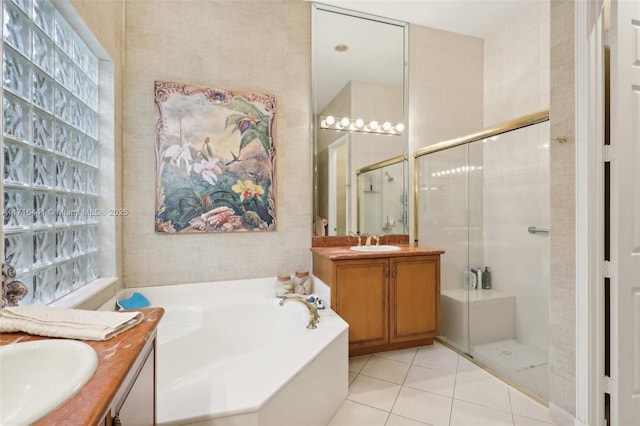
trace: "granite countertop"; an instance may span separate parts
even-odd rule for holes
[[[95,349],[99,358],[99,364],[92,378],[71,398],[62,405],[35,423],[35,425],[50,425],[71,424],[75,425],[98,424],[104,421],[103,417],[110,405],[125,377],[148,340],[155,336],[157,325],[164,313],[164,308],[146,308],[137,310],[143,312],[144,318],[140,324],[106,341],[83,341]],[[0,346],[15,343],[34,340],[53,339],[49,337],[32,335],[24,333],[0,333]]]
[[[363,252],[350,250],[350,246],[337,246],[311,247],[312,253],[331,260],[346,260],[395,257],[417,256],[428,255],[440,255],[444,253],[444,250],[417,246],[404,243],[395,243],[394,245],[400,247],[399,251],[376,252]]]

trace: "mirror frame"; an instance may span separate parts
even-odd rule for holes
[[[312,138],[313,149],[312,150],[313,194],[312,237],[316,237],[316,219],[318,218],[319,200],[318,165],[318,153],[317,149],[318,125],[317,97],[317,59],[316,14],[320,11],[330,12],[397,26],[402,28],[403,34],[403,77],[402,92],[403,96],[402,107],[402,114],[405,130],[400,137],[403,138],[403,151],[400,155],[403,159],[403,184],[405,199],[404,214],[406,218],[404,233],[409,234],[409,219],[411,209],[409,193],[411,189],[411,183],[409,177],[410,167],[408,159],[409,155],[410,122],[409,113],[409,23],[397,20],[316,2],[311,2],[311,86]],[[357,230],[351,230],[359,232],[359,212],[357,219]],[[397,157],[380,161],[380,163],[393,160]],[[359,201],[356,207],[356,211],[360,211]]]

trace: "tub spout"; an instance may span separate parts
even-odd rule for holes
[[[317,324],[320,318],[316,307],[302,298],[294,297],[286,297],[279,301],[279,306],[283,306],[285,302],[290,300],[299,302],[305,305],[309,311],[310,315],[309,320],[307,327],[309,329],[313,329],[317,328]]]

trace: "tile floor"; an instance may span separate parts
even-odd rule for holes
[[[547,408],[510,386],[506,384],[442,344],[435,341],[433,345],[351,358],[349,364],[349,394],[331,421],[328,426],[418,426],[422,425],[445,426],[545,426],[555,424],[549,417]]]

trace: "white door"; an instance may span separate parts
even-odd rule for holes
[[[611,165],[612,172],[611,191],[611,233],[612,259],[615,271],[611,283],[611,377],[613,381],[611,407],[612,426],[640,426],[640,0],[611,0],[611,25],[613,29],[611,48],[611,142],[615,150],[615,158]]]

